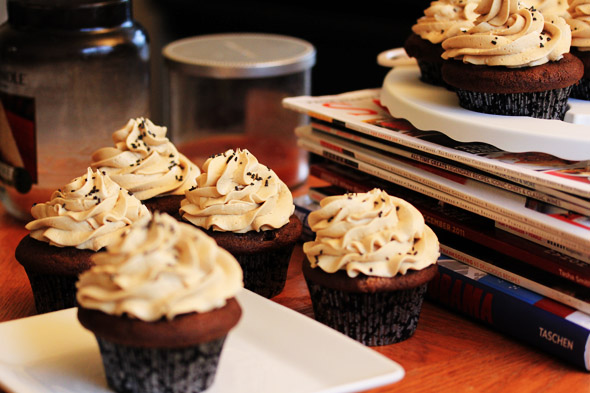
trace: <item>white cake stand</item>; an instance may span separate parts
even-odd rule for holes
[[[509,152],[543,152],[566,160],[590,160],[590,102],[570,98],[568,108],[564,121],[539,119],[519,116],[505,116],[484,114],[467,110],[460,107],[455,93],[444,88],[428,85],[419,80],[420,73],[416,65],[410,63],[396,66],[386,75],[381,92],[381,102],[390,112],[393,117],[406,119],[420,130],[439,131],[458,141],[465,142],[485,142]]]

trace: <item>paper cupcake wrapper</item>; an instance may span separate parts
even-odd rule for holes
[[[279,294],[285,286],[290,258],[295,244],[283,248],[255,254],[242,254],[234,255],[242,268],[243,274],[244,287],[266,298],[271,298]]]
[[[201,392],[211,386],[214,380],[225,337],[209,342],[185,348],[144,348],[121,345],[107,341],[97,336],[108,385],[117,392],[135,393],[156,392],[181,393],[196,393]]]
[[[352,293],[325,287],[306,279],[316,320],[368,346],[376,346],[387,345],[403,341],[411,337],[416,330],[427,284],[423,284],[417,287],[405,290],[389,292],[363,293]]]
[[[460,106],[466,109],[478,112],[491,114],[513,116],[525,116],[544,119],[554,119],[563,120],[567,107],[567,100],[570,94],[571,86],[570,87],[539,92],[519,93],[485,93],[469,91],[461,89],[456,90],[459,100]]]
[[[590,100],[590,79],[584,78],[582,78],[578,84],[573,86],[570,95],[570,97],[584,100]]]
[[[36,309],[39,314],[56,311],[77,306],[76,297],[76,286],[77,276],[54,275],[44,274],[35,274],[26,270],[33,294]]]
[[[417,59],[417,63],[420,71],[420,80],[425,83],[437,86],[442,86],[446,87],[448,85],[444,81],[442,77],[442,71],[441,73],[442,63],[440,62],[434,62]]]

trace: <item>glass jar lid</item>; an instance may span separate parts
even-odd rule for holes
[[[230,34],[216,34],[191,37],[175,41],[165,46],[163,52],[166,63],[170,68],[190,75],[216,78],[220,79],[239,78],[253,78],[277,76],[295,73],[310,69],[315,63],[316,52],[314,47],[306,41],[292,37],[270,34],[246,33],[232,33]]]

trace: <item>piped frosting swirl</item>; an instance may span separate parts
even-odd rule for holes
[[[218,231],[228,231],[238,233],[277,229],[287,224],[294,211],[293,199],[289,189],[270,168],[262,164],[247,150],[231,149],[223,153],[209,158],[203,165],[203,173],[197,177],[197,186],[185,193],[185,198],[181,203],[180,211],[182,218],[202,228]]]
[[[568,0],[525,0],[520,3],[526,8],[530,8],[531,6],[538,10],[545,15],[557,15],[562,17],[567,18],[568,14]]]
[[[139,200],[121,187],[101,171],[94,171],[88,167],[86,174],[75,179],[60,189],[53,192],[51,199],[47,202],[34,205],[30,211],[34,219],[26,225],[32,238],[60,247],[75,247],[81,249],[90,249],[96,251],[106,246],[119,237],[126,227],[141,218],[150,216],[149,211]]]
[[[216,244],[214,240],[198,229],[186,223],[181,223],[164,213],[155,212],[153,218],[147,217],[137,222],[116,242],[108,247],[106,252],[97,253],[92,260],[96,265],[81,275],[77,285],[77,300],[82,307],[99,310],[108,314],[118,316],[125,315],[145,321],[155,321],[163,318],[172,319],[176,316],[193,312],[204,313],[224,306],[229,298],[233,298],[243,286],[241,269],[234,257]]]
[[[422,214],[413,206],[402,199],[391,196],[378,188],[366,193],[349,194],[327,197],[320,202],[321,208],[309,214],[308,221],[311,229],[316,235],[315,240],[304,243],[303,250],[313,268],[318,267],[328,273],[345,270],[350,278],[362,273],[368,276],[391,277],[405,273],[409,270],[420,270],[435,263],[439,255],[438,239],[432,230],[425,224]]]
[[[590,51],[590,0],[570,0],[568,11],[570,16],[566,20],[571,27],[572,39],[572,46],[581,51]]]
[[[519,67],[534,66],[561,59],[564,53],[569,52],[571,41],[571,32],[569,26],[562,17],[552,15],[546,17],[533,7],[527,8],[521,7],[518,0],[481,0],[476,11],[480,14],[475,25],[465,33],[445,40],[442,45],[445,50],[442,56],[445,59],[457,59],[470,64],[494,66]]]
[[[473,26],[474,22],[478,15],[475,11],[478,2],[471,0],[440,0],[431,2],[430,6],[424,10],[424,16],[420,17],[415,24],[411,28],[414,33],[434,44],[440,43],[445,39],[460,34]]]
[[[91,166],[105,172],[116,182],[126,189],[132,192],[140,201],[163,195],[182,195],[184,191],[195,184],[195,179],[200,173],[199,168],[187,158],[179,152],[166,136],[167,129],[153,124],[149,119],[139,118],[130,119],[126,126],[114,132],[112,136],[115,143],[114,147],[101,148],[93,153]]]

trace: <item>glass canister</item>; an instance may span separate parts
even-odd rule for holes
[[[305,180],[309,172],[306,153],[297,147],[294,129],[307,121],[307,116],[282,108],[282,99],[289,96],[309,95],[311,90],[311,69],[315,62],[316,52],[314,46],[303,40],[281,35],[248,33],[206,35],[186,38],[173,42],[164,47],[163,54],[168,71],[168,105],[164,110],[165,121],[171,138],[180,151],[200,166],[207,157],[231,148],[247,148],[261,163],[270,167],[289,187],[294,188]]]
[[[132,19],[131,0],[7,0],[8,21],[0,27],[0,198],[8,212],[19,218],[29,219],[31,204],[48,200],[51,192],[83,173],[91,162],[91,155],[97,148],[113,144],[111,137],[114,130],[124,126],[131,117],[149,116],[149,45],[147,31]]]

